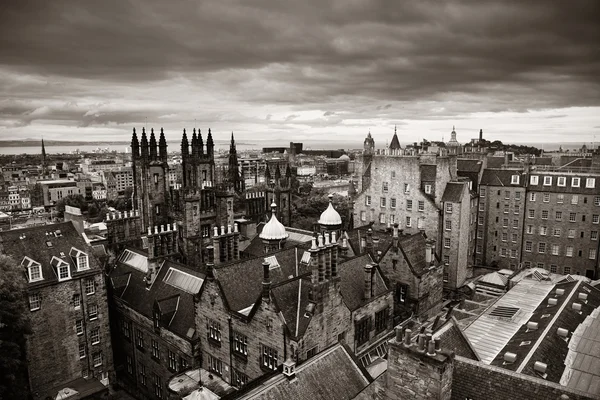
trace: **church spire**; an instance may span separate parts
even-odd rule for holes
[[[167,160],[167,144],[166,139],[164,135],[164,131],[161,127],[159,142],[159,157],[161,161],[166,162]]]

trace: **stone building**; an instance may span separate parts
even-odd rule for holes
[[[93,253],[92,249],[78,233],[70,221],[52,225],[0,232],[0,248],[2,253],[11,257],[19,264],[14,267],[21,269],[26,282],[29,316],[33,333],[26,338],[26,355],[30,387],[34,399],[56,398],[59,393],[85,390],[89,396],[108,391],[106,387],[114,378],[113,356],[109,326],[109,318],[103,266]]]
[[[481,265],[495,266],[500,269],[505,268],[516,270],[519,266],[522,254],[523,226],[526,204],[526,184],[527,177],[519,170],[485,169],[479,187],[479,209],[477,223],[476,264]]]
[[[525,210],[522,263],[524,267],[541,267],[553,273],[584,275],[592,279],[598,279],[598,262],[600,219],[600,174],[577,174],[558,171],[531,171],[528,183],[527,194],[524,206]]]

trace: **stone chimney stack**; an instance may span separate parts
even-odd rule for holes
[[[367,300],[371,299],[372,295],[372,276],[373,266],[370,264],[366,264],[364,268],[364,299]]]
[[[325,244],[324,242],[325,247],[324,251],[325,255],[325,280],[328,281],[330,280],[332,273],[332,254],[333,246],[330,240],[330,235],[327,231],[324,234],[325,240]]]
[[[319,235],[318,240],[318,280],[320,282],[324,282],[325,280],[325,270],[326,266],[325,257],[325,248],[322,235]]]
[[[367,232],[366,245],[367,251],[373,251],[373,236],[372,238],[373,233],[371,228],[369,228]]]
[[[331,278],[333,279],[337,278],[338,274],[337,272],[338,262],[338,256],[339,246],[337,242],[336,231],[332,232],[332,239],[331,260]]]
[[[262,294],[262,300],[266,302],[270,302],[270,290],[271,286],[270,275],[270,265],[269,263],[265,261],[262,265],[263,265],[263,271]]]
[[[214,248],[212,245],[208,245],[206,249],[208,254],[208,259],[206,265],[206,273],[207,279],[211,280],[214,279]]]

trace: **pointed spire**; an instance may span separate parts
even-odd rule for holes
[[[197,157],[198,153],[198,142],[196,133],[196,129],[194,127],[193,132],[193,133],[191,141],[192,151],[192,155],[193,157]]]
[[[189,155],[189,144],[185,128],[183,129],[183,133],[181,145],[181,150],[182,156],[185,156]]]
[[[139,143],[135,128],[133,128],[132,140],[131,143],[132,157],[136,158],[139,157]]]
[[[275,180],[278,185],[281,178],[281,170],[278,164],[277,166],[276,164],[275,169]]]
[[[146,159],[148,158],[148,140],[146,134],[145,128],[142,128],[141,147],[141,156]]]
[[[45,160],[46,156],[45,146],[44,144],[44,140],[42,137],[41,150],[42,160]]]
[[[288,177],[288,179],[292,177],[292,173],[291,168],[289,162],[286,166],[286,170],[285,175],[287,179]]]
[[[213,156],[214,154],[214,143],[210,127],[208,131],[207,142],[206,146],[207,148],[207,155],[209,156]]]
[[[232,130],[231,137],[230,150],[230,154],[234,153],[235,155],[236,151],[236,147],[234,137],[233,131]]]
[[[201,131],[202,130],[198,129],[198,151],[199,155],[203,155],[204,153],[204,144],[202,136]]]
[[[270,184],[271,179],[271,175],[269,166],[267,163],[265,171],[265,182],[267,185]]]
[[[150,145],[149,151],[151,160],[156,160],[157,158],[157,143],[153,128],[151,130],[150,140],[149,147]]]
[[[163,128],[161,127],[159,142],[159,156],[161,161],[166,162],[167,160],[167,144]]]

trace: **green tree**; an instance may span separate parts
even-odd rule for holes
[[[13,259],[4,255],[0,255],[0,400],[9,399],[14,400],[27,399],[29,395],[28,387],[27,368],[25,357],[25,335],[31,332],[25,300],[25,284],[22,273]]]

